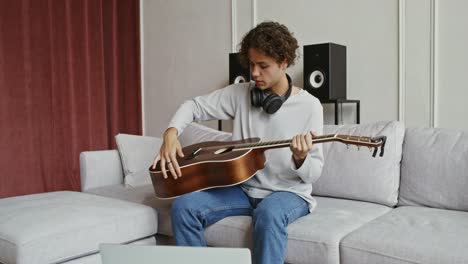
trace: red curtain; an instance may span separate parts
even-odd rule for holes
[[[141,134],[141,105],[139,33],[139,0],[0,0],[0,174],[0,198],[25,194],[62,190],[80,190],[79,153],[83,151],[115,148],[114,137],[117,133]]]

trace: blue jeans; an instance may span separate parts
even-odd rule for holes
[[[295,194],[288,192],[274,192],[263,199],[249,198],[239,186],[219,188],[200,192],[196,192],[184,195],[176,199],[172,206],[172,226],[175,240],[177,245],[190,246],[207,246],[204,236],[204,228],[226,217],[238,215],[252,216],[254,241],[253,256],[253,263],[263,264],[284,263],[288,236],[287,226],[297,219],[309,213],[309,206],[304,200]]]

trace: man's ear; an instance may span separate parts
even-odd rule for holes
[[[286,58],[281,64],[280,66],[282,70],[286,70],[288,67],[288,62]]]

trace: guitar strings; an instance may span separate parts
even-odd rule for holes
[[[242,143],[236,144],[215,146],[207,147],[199,149],[199,151],[204,150],[219,149],[223,148],[228,149],[247,149],[259,147],[264,146],[275,146],[279,147],[290,144],[292,142],[292,138],[288,140],[271,141],[252,143]],[[343,140],[350,141],[354,143],[381,143],[382,140],[379,138],[373,138],[366,136],[355,136],[347,135],[329,134],[327,135],[315,136],[312,141],[315,143],[318,143],[332,139],[338,138]]]
[[[292,142],[292,139],[287,140],[271,141],[270,141],[254,143],[243,143],[228,145],[224,145],[202,148],[206,150],[224,148],[231,149],[238,148],[236,149],[243,148],[250,148],[262,146],[271,145],[289,144]],[[337,134],[331,134],[327,135],[315,136],[313,138],[313,142],[320,142],[321,140],[334,138]]]

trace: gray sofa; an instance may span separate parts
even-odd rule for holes
[[[288,228],[289,236],[286,263],[342,263],[346,264],[369,263],[468,263],[468,136],[467,132],[424,128],[405,129],[401,123],[393,121],[359,125],[324,126],[324,134],[387,135],[387,141],[384,157],[372,158],[372,152],[338,143],[323,143],[325,160],[322,175],[313,185],[313,194],[318,203],[315,211],[291,224]],[[160,139],[140,136],[117,135],[118,150],[83,152],[80,157],[83,192],[125,200],[153,207],[158,212],[157,242],[170,244],[172,235],[170,220],[170,200],[157,200],[146,171],[161,143]],[[210,246],[227,247],[252,247],[251,217],[239,216],[224,219],[206,229],[205,236]],[[180,136],[181,144],[186,145],[207,140],[229,140],[231,134],[213,130],[197,124],[191,124]]]

